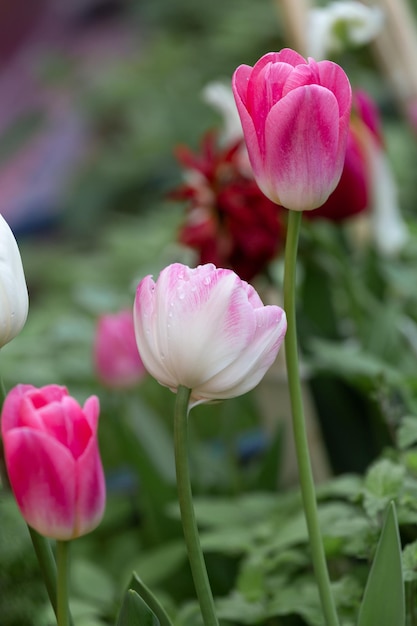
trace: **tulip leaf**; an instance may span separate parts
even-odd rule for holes
[[[389,505],[384,524],[366,586],[359,614],[358,626],[405,626],[405,602],[401,555],[401,547],[396,512],[393,500]]]
[[[172,626],[172,623],[167,613],[159,601],[153,593],[134,571],[128,588],[137,593],[147,605],[157,618],[159,622],[160,626]]]
[[[124,597],[122,606],[118,618],[116,626],[160,626],[160,623],[157,617],[137,592],[132,589],[128,589]]]

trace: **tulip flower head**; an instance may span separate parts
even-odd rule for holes
[[[63,386],[49,385],[38,389],[30,385],[18,385],[12,389],[6,397],[1,414],[1,431],[4,447],[6,466],[11,486],[22,515],[28,524],[44,536],[59,540],[69,540],[88,533],[98,525],[103,515],[105,503],[105,488],[104,475],[97,443],[97,427],[99,412],[99,402],[95,396],[89,397],[82,409]]]
[[[142,379],[146,372],[139,355],[136,343],[132,310],[123,310],[113,314],[102,315],[99,319],[97,325],[94,346],[94,358],[95,368],[100,379],[105,385],[114,388],[126,388],[134,386]]]
[[[209,401],[231,398],[242,394],[254,388],[274,361],[286,331],[286,319],[284,311],[279,306],[264,306],[255,289],[230,270],[217,268],[210,263],[193,269],[177,263],[164,268],[156,282],[148,275],[138,285],[134,306],[134,316],[137,344],[143,363],[150,373],[163,385],[174,391],[181,385],[192,390],[190,406]]]
[[[310,210],[321,206],[335,188],[342,173],[347,142],[352,94],[349,80],[341,67],[330,61],[317,62],[310,58],[308,62],[294,50],[284,49],[279,52],[266,54],[252,67],[245,65],[238,66],[233,76],[232,86],[255,179],[263,192],[274,202],[292,210]]]
[[[0,215],[0,348],[13,339],[22,329],[26,321],[28,310],[28,293],[19,249],[13,234],[5,219]]]

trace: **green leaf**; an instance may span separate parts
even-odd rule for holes
[[[129,589],[125,595],[116,626],[160,626],[160,622],[156,616],[136,591]]]
[[[403,450],[413,445],[417,442],[417,418],[414,416],[405,416],[398,430],[397,437],[397,443],[399,448]]]
[[[134,571],[129,586],[129,588],[138,593],[157,617],[161,626],[172,626],[172,623],[168,615],[157,598]]]
[[[367,514],[372,518],[378,515],[385,509],[390,501],[398,497],[403,489],[405,470],[403,466],[394,463],[387,459],[383,459],[373,464],[367,473],[364,483],[364,496],[363,505]]]
[[[414,541],[406,546],[403,551],[403,569],[404,581],[409,582],[417,580],[417,541]]]
[[[389,506],[367,583],[359,614],[358,626],[405,626],[405,604],[400,541],[396,512],[394,502],[391,502]]]

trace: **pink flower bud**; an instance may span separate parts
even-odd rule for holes
[[[173,264],[164,269],[155,283],[150,275],[145,277],[138,285],[134,307],[134,316],[137,344],[145,367],[160,383],[174,391],[181,385],[192,389],[191,405],[207,401],[231,398],[243,394],[256,386],[275,359],[286,332],[286,315],[279,306],[264,306],[254,288],[242,280],[232,270],[218,269],[210,263],[193,269],[181,264]]]
[[[108,387],[121,388],[127,388],[133,386],[142,379],[146,371],[139,355],[136,343],[132,311],[127,309],[114,314],[102,315],[97,324],[94,347],[94,361],[96,370],[99,377]]]
[[[98,525],[103,515],[105,503],[105,481],[97,443],[97,427],[99,412],[98,398],[93,396],[88,399],[82,409],[63,386],[49,385],[38,389],[30,385],[18,385],[6,396],[1,417],[1,429],[4,446],[6,465],[10,482],[21,513],[27,523],[41,534],[59,540],[69,540],[88,533]]]
[[[336,187],[342,172],[345,155],[352,95],[349,80],[341,67],[330,61],[317,62],[310,58],[308,62],[294,50],[284,49],[279,52],[266,54],[252,67],[245,65],[238,67],[233,76],[232,86],[255,179],[263,192],[274,202],[292,210],[310,210],[321,206]]]

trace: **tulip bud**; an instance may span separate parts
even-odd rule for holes
[[[28,310],[28,293],[18,245],[10,228],[4,219],[0,214],[0,347],[2,347],[14,338],[22,329],[26,321]]]
[[[99,412],[99,403],[96,396],[89,397],[82,409],[63,386],[51,385],[38,389],[30,385],[17,385],[6,395],[1,416],[1,432],[3,440],[6,466],[10,483],[22,515],[28,524],[42,535],[59,540],[70,540],[90,532],[97,526],[103,515],[105,503],[105,488],[104,475],[97,443],[97,427]]]
[[[352,96],[349,80],[341,67],[330,61],[317,62],[312,59],[306,60],[293,50],[285,49],[277,53],[267,53],[252,67],[245,65],[238,67],[233,76],[232,86],[255,179],[264,194],[274,202],[292,210],[309,210],[317,208],[323,204],[337,185],[342,172],[345,156]]]
[[[102,382],[110,387],[119,388],[127,388],[133,386],[142,379],[146,372],[139,355],[136,343],[132,311],[127,309],[114,314],[102,315],[97,324],[94,347],[94,360],[97,373]]]
[[[175,391],[180,385],[192,389],[190,406],[203,402],[230,398],[243,394],[256,386],[275,359],[286,332],[286,315],[279,306],[264,306],[254,288],[242,280],[232,270],[218,269],[210,263],[193,269],[181,264],[173,264],[164,269],[155,283],[150,275],[146,277],[138,284],[134,307],[134,318],[137,344],[143,363],[150,373],[163,385]]]

